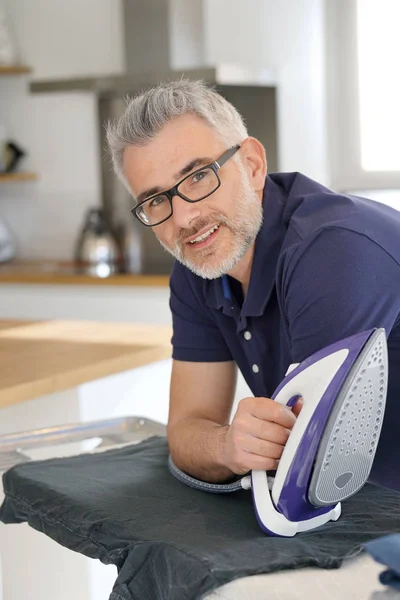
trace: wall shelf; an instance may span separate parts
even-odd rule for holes
[[[32,72],[31,68],[25,65],[9,65],[11,66],[0,65],[0,76],[17,75],[21,75],[28,74]]]
[[[38,179],[38,174],[31,172],[17,172],[15,173],[0,173],[0,183],[9,183],[27,181],[34,181]]]

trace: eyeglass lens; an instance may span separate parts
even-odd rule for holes
[[[178,192],[190,201],[198,201],[208,196],[218,188],[219,184],[218,178],[214,170],[210,168],[205,168],[194,173],[185,179],[178,185]],[[139,207],[137,214],[140,220],[149,225],[153,225],[167,219],[172,213],[171,205],[166,195],[160,194],[150,199]]]

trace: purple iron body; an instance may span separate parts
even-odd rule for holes
[[[261,527],[267,534],[290,537],[300,532],[320,526],[330,520],[337,520],[341,512],[341,502],[355,493],[366,483],[372,466],[381,430],[386,400],[388,376],[388,361],[385,329],[373,329],[347,338],[319,351],[299,364],[290,366],[286,376],[271,398],[282,404],[293,406],[299,396],[303,397],[304,404],[287,442],[272,484],[268,485],[266,471],[251,471],[251,485],[256,516]]]

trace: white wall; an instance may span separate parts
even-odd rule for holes
[[[201,66],[205,64],[204,30],[205,24],[203,16],[203,0],[170,0],[169,22],[168,24],[170,35],[169,61],[171,68],[177,70]]]
[[[122,3],[118,0],[47,0],[6,0],[6,5],[13,24],[22,60],[35,68],[34,79],[53,78],[122,72],[124,65],[121,31],[122,27]]]
[[[299,171],[325,184],[329,183],[329,171],[327,145],[327,133],[326,96],[324,0],[251,0],[245,3],[241,0],[230,0],[228,11],[226,0],[205,0],[206,59],[210,65],[214,62],[243,63],[260,68],[273,68],[277,74],[278,96],[278,136],[280,171]]]
[[[0,217],[4,218],[16,236],[19,257],[28,258],[50,257],[56,259],[68,259],[72,257],[76,237],[86,208],[100,203],[100,163],[96,106],[94,96],[85,93],[51,94],[30,95],[27,89],[28,78],[2,77],[0,81],[0,120],[7,128],[8,134],[29,151],[29,156],[23,168],[39,172],[39,182],[0,185]],[[36,0],[5,0],[15,33],[22,61],[33,68],[32,80],[101,74],[118,74],[124,71],[121,0]]]

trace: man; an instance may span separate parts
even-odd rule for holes
[[[249,136],[242,119],[233,106],[201,82],[179,81],[161,85],[132,99],[118,123],[108,126],[108,139],[115,169],[136,201],[133,212],[143,225],[151,227],[163,247],[177,258],[170,278],[170,304],[173,317],[173,356],[168,437],[171,454],[177,466],[199,479],[222,482],[253,469],[275,470],[301,406],[301,399],[292,411],[269,399],[290,365],[301,361],[321,348],[353,334],[376,327],[386,328],[390,365],[387,407],[380,441],[370,480],[390,486],[398,470],[400,421],[400,212],[371,201],[337,194],[298,173],[267,174],[266,152],[259,141]],[[242,399],[230,425],[229,420],[234,396],[237,364],[255,397]]]

